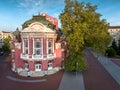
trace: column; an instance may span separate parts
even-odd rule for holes
[[[43,39],[43,52],[44,58],[46,58],[47,52],[47,38],[45,36]]]
[[[28,41],[28,46],[29,54],[29,58],[32,58],[33,50],[33,42],[32,38],[29,38]]]

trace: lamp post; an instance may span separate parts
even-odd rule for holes
[[[78,66],[78,62],[76,62],[76,78],[77,76]]]

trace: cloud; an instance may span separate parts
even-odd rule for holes
[[[62,8],[63,10],[62,5],[64,8],[64,0],[22,0],[21,2],[20,0],[18,6],[21,8],[26,10],[28,12],[25,12],[29,15],[37,14],[40,13],[44,12],[49,14],[53,14],[54,16],[54,13],[60,13],[61,11]]]
[[[23,10],[27,12],[25,14],[29,16],[30,17],[33,15],[38,15],[40,13],[46,13],[51,16],[57,18],[58,20],[59,25],[60,25],[59,16],[59,15],[62,11],[64,8],[64,4],[65,6],[64,1],[65,0],[21,0],[18,2],[18,6],[20,9],[22,15]]]

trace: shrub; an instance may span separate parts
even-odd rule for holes
[[[109,57],[111,57],[115,55],[116,54],[115,50],[111,47],[109,48],[108,48],[106,52]]]

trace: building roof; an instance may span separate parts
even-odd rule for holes
[[[120,28],[120,26],[111,26],[108,28],[113,29]]]
[[[52,28],[53,24],[44,17],[46,16],[39,15],[35,15],[37,16],[32,16],[32,18],[31,19],[26,21],[22,26],[23,29],[27,27],[32,23],[37,22],[39,22],[49,27],[50,28]]]
[[[10,33],[12,32],[4,31],[1,30],[2,33]]]

